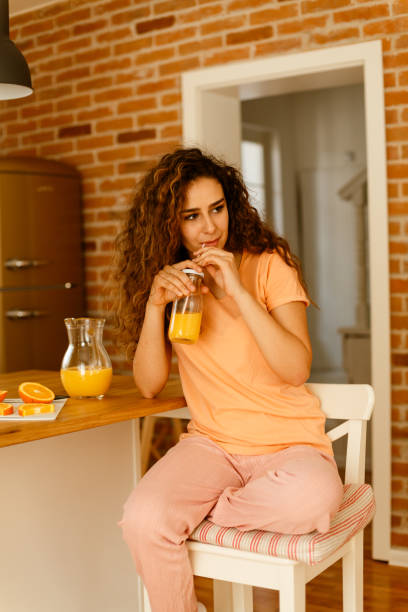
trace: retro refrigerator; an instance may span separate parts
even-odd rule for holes
[[[59,162],[34,158],[2,157],[0,161],[0,373],[25,369],[59,369],[67,344],[67,336],[64,323],[64,317],[84,316],[83,266],[81,246],[80,174],[73,168]]]

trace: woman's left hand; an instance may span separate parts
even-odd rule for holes
[[[235,298],[243,289],[240,280],[239,274],[236,263],[234,254],[225,250],[214,247],[203,247],[194,253],[193,261],[203,268],[208,272],[218,287],[224,291],[226,295]]]

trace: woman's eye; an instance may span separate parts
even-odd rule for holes
[[[195,213],[193,213],[189,215],[184,217],[185,222],[186,221],[193,220],[197,217],[197,214]]]
[[[214,212],[218,213],[222,211],[224,207],[224,204],[222,204],[218,206],[213,209]]]

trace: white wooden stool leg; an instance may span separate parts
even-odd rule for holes
[[[355,536],[350,543],[350,551],[342,558],[343,576],[343,610],[346,612],[363,612],[363,529]]]
[[[149,600],[147,592],[147,591],[144,587],[144,612],[151,612],[151,609]]]
[[[217,580],[214,579],[213,584],[214,606],[214,612],[233,612],[232,584],[229,582]]]
[[[305,612],[306,608],[306,602],[305,573],[302,565],[297,565],[293,567],[291,572],[287,570],[283,579],[279,591],[279,612]]]
[[[249,585],[234,583],[232,585],[233,612],[253,612],[253,598],[252,587]]]

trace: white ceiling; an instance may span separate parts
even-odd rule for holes
[[[37,8],[51,4],[53,4],[57,1],[62,1],[60,0],[9,0],[9,11],[10,15],[14,14],[28,11]]]

